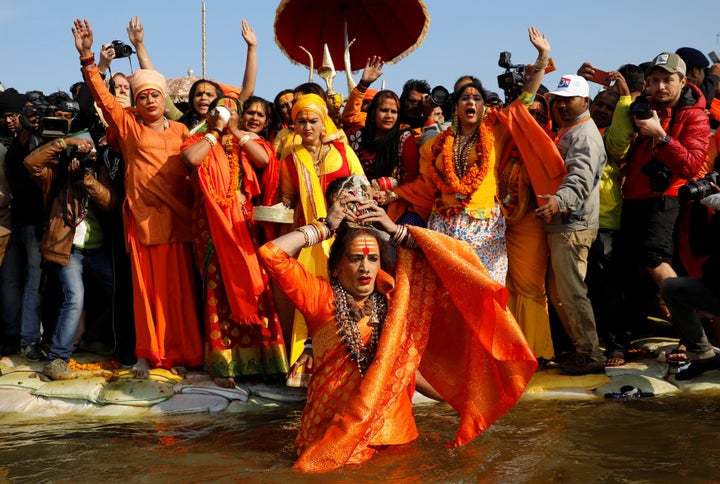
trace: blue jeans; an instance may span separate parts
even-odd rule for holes
[[[50,263],[48,267],[57,272],[59,277],[63,296],[57,323],[52,339],[51,347],[48,356],[48,362],[58,358],[68,361],[71,355],[84,304],[85,289],[83,276],[92,281],[92,288],[100,290],[100,296],[105,300],[104,306],[107,311],[107,316],[99,319],[109,326],[113,281],[112,265],[108,254],[103,250],[86,250],[73,248],[67,265],[63,266],[55,263]]]
[[[11,238],[0,272],[0,299],[2,307],[2,319],[7,326],[6,333],[18,330],[21,337],[21,346],[27,346],[39,342],[41,337],[41,320],[42,300],[40,292],[40,287],[42,276],[42,259],[39,249],[39,243],[34,225],[13,227]]]

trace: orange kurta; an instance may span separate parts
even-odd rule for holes
[[[126,164],[125,182],[126,198],[122,209],[133,268],[134,310],[137,343],[136,356],[149,359],[153,366],[200,366],[203,356],[195,297],[191,250],[192,232],[190,223],[192,210],[192,192],[187,170],[182,162],[180,147],[189,132],[184,125],[169,120],[165,130],[159,132],[147,126],[130,110],[125,110],[108,90],[96,66],[88,70],[83,68],[83,75],[112,132],[120,140],[120,149]]]
[[[516,403],[536,368],[537,363],[520,330],[505,306],[507,290],[491,279],[472,249],[467,244],[429,230],[409,226],[421,249],[415,250],[398,249],[396,286],[389,294],[389,309],[375,358],[364,377],[360,376],[354,361],[346,357],[347,351],[335,332],[332,293],[328,281],[308,274],[300,264],[270,243],[260,249],[259,256],[271,276],[306,315],[316,353],[316,363],[298,440],[300,456],[294,467],[308,472],[322,472],[365,460],[373,454],[375,445],[406,442],[415,438],[416,429],[408,408],[414,387],[415,372],[419,368],[430,383],[460,414],[460,427],[452,445],[465,444],[481,433]],[[382,293],[390,282],[382,272],[376,286]]]

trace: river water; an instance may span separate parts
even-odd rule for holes
[[[414,406],[421,438],[411,444],[382,451],[367,463],[327,474],[309,475],[290,470],[294,457],[294,442],[302,406],[285,405],[240,413],[197,414],[126,420],[115,418],[94,419],[65,417],[23,420],[11,415],[0,416],[0,482],[25,483],[50,482],[82,483],[87,482],[185,483],[209,482],[292,483],[316,482],[501,483],[589,482],[614,483],[697,483],[720,482],[720,393],[708,393],[629,400],[573,399],[524,399],[480,437],[462,448],[450,449],[443,445],[453,438],[458,419],[453,409],[441,402]]]

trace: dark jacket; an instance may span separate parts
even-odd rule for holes
[[[76,226],[74,222],[83,212],[82,201],[82,191],[87,193],[90,202],[103,211],[110,211],[116,206],[118,199],[112,187],[108,170],[103,163],[97,163],[97,173],[85,173],[80,179],[68,174],[65,165],[60,163],[60,155],[66,150],[56,141],[51,141],[33,150],[25,159],[24,163],[32,177],[42,190],[45,206],[49,208],[45,231],[40,244],[40,251],[44,259],[64,266],[68,263],[73,244]]]
[[[702,276],[706,284],[720,294],[720,213],[713,210],[695,201],[692,205],[689,229],[689,236],[690,248],[693,255],[698,258],[706,257],[702,265]]]
[[[624,195],[626,199],[647,199],[657,197],[661,194],[650,190],[648,176],[643,172],[643,168],[653,157],[672,171],[670,186],[664,193],[665,195],[676,196],[679,187],[685,184],[696,175],[705,162],[709,144],[710,130],[708,117],[705,112],[705,98],[697,87],[688,83],[682,90],[678,104],[672,108],[660,108],[654,105],[652,98],[648,97],[650,108],[657,111],[664,128],[671,138],[669,143],[662,146],[656,146],[655,138],[642,135],[638,136],[631,146],[626,159],[628,163],[626,180],[624,187]]]

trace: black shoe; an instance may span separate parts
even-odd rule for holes
[[[30,361],[40,361],[46,359],[46,354],[42,350],[38,342],[33,344],[25,347],[21,348],[20,354],[25,358]]]
[[[599,360],[591,360],[588,356],[579,354],[559,364],[559,368],[562,373],[570,375],[583,375],[588,374],[603,373],[605,368],[605,361]]]
[[[696,377],[708,371],[716,369],[720,369],[720,355],[716,354],[715,356],[705,359],[691,361],[688,367],[675,375],[675,380],[685,381]]]

